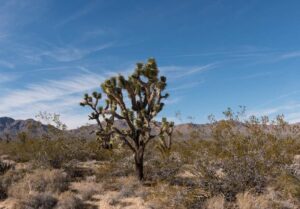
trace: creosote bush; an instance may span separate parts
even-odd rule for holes
[[[224,112],[225,116],[225,120],[219,121],[212,121],[212,130],[211,128],[212,137],[209,141],[201,142],[192,142],[195,148],[194,159],[195,165],[193,172],[199,179],[199,186],[205,189],[212,196],[219,195],[223,195],[227,201],[235,201],[238,193],[250,191],[256,194],[263,193],[267,185],[274,185],[274,181],[286,170],[286,166],[291,164],[294,157],[300,150],[300,145],[299,141],[296,137],[297,129],[291,125],[287,125],[282,116],[278,116],[275,121],[269,122],[268,117],[257,118],[253,116],[246,120],[241,120],[241,115],[233,113],[230,108]],[[292,187],[285,187],[290,195],[297,194],[297,186]],[[289,182],[293,182],[297,184],[297,181],[291,177],[286,176],[282,178]],[[202,151],[196,154],[196,150]],[[283,188],[279,190],[285,191]]]

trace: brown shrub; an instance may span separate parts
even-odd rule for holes
[[[83,203],[81,199],[77,197],[72,193],[70,192],[65,192],[60,195],[58,204],[56,205],[55,209],[81,209],[83,207]]]
[[[5,199],[7,196],[8,190],[11,186],[11,185],[15,183],[21,179],[25,176],[25,170],[8,170],[4,175],[0,176],[0,199]]]
[[[72,189],[77,191],[83,201],[85,201],[91,199],[93,195],[101,193],[103,191],[102,186],[101,184],[94,182],[89,182],[83,181],[81,182],[77,182],[72,184]]]
[[[277,208],[274,202],[273,202],[265,195],[254,196],[254,195],[249,192],[247,192],[243,193],[237,194],[237,204],[239,207],[239,209],[262,209]]]
[[[8,191],[9,195],[11,196],[19,199],[23,199],[27,197],[31,194],[36,192],[43,193],[43,192],[58,193],[65,191],[68,187],[68,179],[66,173],[60,170],[37,170],[30,174],[27,174],[24,178],[12,185],[11,186]]]
[[[27,197],[27,198],[20,201],[15,205],[14,209],[53,209],[57,203],[57,199],[55,198],[51,195],[43,193],[36,193],[38,194],[31,195]]]
[[[225,207],[225,201],[224,196],[220,195],[213,197],[209,199],[205,202],[205,207],[208,209],[224,209]]]

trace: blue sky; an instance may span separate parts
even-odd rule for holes
[[[289,122],[300,122],[300,30],[299,26],[300,14],[300,2],[291,0],[286,1],[236,0],[193,0],[187,1],[177,0],[129,1],[65,0],[0,0],[0,116],[9,116],[19,119],[33,118],[40,111],[60,113],[64,122],[71,128],[87,123],[87,110],[78,106],[83,94],[98,88],[102,80],[119,72],[126,74],[132,71],[136,62],[146,61],[148,57],[155,57],[163,74],[168,76],[170,96],[164,111],[160,116],[166,116],[179,122],[187,122],[190,116],[194,117],[194,122],[205,123],[209,114],[214,114],[220,119],[220,113],[228,107],[235,109],[240,105],[246,105],[249,114],[268,115],[284,114]],[[174,114],[181,111],[181,121]]]

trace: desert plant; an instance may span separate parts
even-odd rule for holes
[[[12,165],[4,162],[0,161],[0,175],[2,175],[3,174],[11,168],[12,168]]]
[[[154,119],[163,108],[164,106],[163,99],[166,99],[170,95],[162,93],[166,87],[166,77],[163,76],[159,77],[159,71],[155,59],[149,59],[146,64],[138,63],[134,73],[127,78],[121,75],[108,79],[101,85],[103,93],[106,95],[106,103],[105,107],[99,105],[99,100],[103,97],[101,93],[95,92],[90,96],[89,94],[85,94],[83,102],[79,103],[83,106],[89,106],[93,111],[89,117],[91,119],[96,120],[99,128],[97,135],[101,138],[104,148],[109,148],[114,138],[119,139],[125,143],[130,148],[134,154],[135,164],[138,178],[143,181],[144,177],[144,152],[147,145],[152,139],[156,138],[159,134],[153,133],[152,128]],[[115,124],[115,119],[125,121],[127,127],[123,128],[117,127]],[[127,102],[125,97],[128,97],[129,101]],[[101,123],[104,121],[105,125]]]
[[[68,189],[68,187],[69,181],[68,181],[66,173],[60,170],[36,170],[31,174],[27,174],[25,177],[9,187],[8,192],[9,195],[18,199],[26,199],[29,195],[37,193],[59,193],[64,191]]]
[[[33,195],[27,196],[29,197],[25,199],[20,201],[14,208],[15,209],[52,209],[56,206],[57,202],[57,199],[51,195],[44,193],[38,193]]]
[[[27,132],[23,132],[23,131],[19,133],[18,134],[17,136],[19,140],[23,143],[25,143],[28,137],[26,133]]]
[[[83,208],[83,204],[82,200],[74,195],[73,193],[69,192],[65,192],[61,194],[59,198],[59,201],[56,206],[55,209],[79,209]]]
[[[67,128],[66,124],[63,123],[60,118],[60,114],[54,113],[49,113],[45,111],[40,111],[35,117],[39,120],[47,124],[50,129],[54,129],[49,131],[57,131],[54,128],[61,130],[66,130]]]
[[[200,174],[200,185],[212,195],[217,195],[221,194],[224,195],[225,199],[229,201],[235,201],[236,196],[239,192],[243,192],[250,189],[255,189],[256,192],[261,193],[265,185],[266,179],[256,162],[256,159],[246,156],[238,158],[236,156],[232,159],[228,159],[223,161],[219,163],[197,164],[196,166],[198,172],[194,174]]]
[[[209,199],[205,202],[205,205],[207,209],[224,209],[225,207],[225,200],[223,196],[221,195],[217,195],[219,196],[215,196]]]
[[[196,171],[194,174],[198,176],[202,187],[212,195],[222,194],[227,201],[234,201],[238,193],[244,192],[249,190],[258,195],[265,191],[267,185],[274,180],[291,164],[294,157],[299,151],[299,142],[296,136],[294,127],[286,123],[281,115],[271,122],[268,117],[258,118],[254,116],[250,116],[250,118],[242,119],[241,115],[244,111],[236,114],[231,109],[227,109],[224,113],[226,119],[219,121],[215,121],[213,116],[209,117],[212,119],[211,130],[212,140],[205,142],[190,142],[195,147],[190,149],[197,149],[202,150],[201,154],[195,153],[195,159],[197,159],[195,165]],[[286,175],[278,181],[286,183],[277,185],[280,191],[291,194],[298,194],[297,179]],[[293,182],[289,184],[286,182]]]
[[[165,119],[167,118],[163,118],[162,120],[162,124],[160,126],[160,132],[159,136],[160,140],[157,146],[157,147],[163,156],[168,155],[170,154],[172,143],[172,137],[174,128],[174,124],[173,122],[169,122]]]

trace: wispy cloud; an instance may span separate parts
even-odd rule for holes
[[[297,94],[300,94],[300,90],[294,90],[296,91],[291,91],[284,94],[282,94],[277,97],[263,103],[257,106],[256,107],[256,108],[260,108],[260,109],[269,105],[273,103],[289,97]]]
[[[0,73],[0,84],[3,83],[14,81],[17,77],[16,75],[9,74],[11,75]]]
[[[39,15],[43,13],[47,7],[44,6],[47,4],[47,1],[41,0],[28,0],[24,1],[16,0],[2,0],[0,6],[0,34],[4,34],[6,37],[12,31],[13,31],[17,28],[19,29],[24,26],[39,19]]]
[[[290,123],[299,123],[300,121],[300,111],[296,111],[296,112],[286,114],[285,117],[286,120]]]
[[[257,73],[245,75],[237,77],[234,77],[229,80],[247,80],[261,78],[269,76],[274,75],[274,73],[268,72],[263,72],[261,73]]]
[[[252,115],[261,116],[274,116],[280,114],[284,114],[287,121],[291,122],[295,120],[296,119],[300,119],[300,117],[298,117],[298,115],[300,116],[298,113],[300,113],[300,103],[292,103],[290,104],[282,105],[266,108],[261,109],[251,110],[247,113],[248,116]],[[298,114],[295,114],[296,113]]]
[[[1,60],[0,58],[0,66],[4,66],[4,67],[12,69],[15,68],[15,64],[5,60]]]
[[[5,110],[30,104],[37,102],[48,101],[52,101],[64,96],[85,91],[99,86],[99,84],[103,79],[102,77],[92,74],[90,75],[81,75],[65,80],[54,81],[54,80],[49,81],[44,84],[32,84],[23,90],[15,90],[10,94],[6,97],[2,99],[2,104],[0,108],[1,112]]]
[[[292,52],[288,52],[281,55],[280,58],[285,59],[295,58],[299,58],[300,56],[300,51],[294,51]]]
[[[35,55],[38,58],[48,57],[60,62],[69,62],[79,60],[91,54],[108,48],[113,46],[112,42],[94,47],[88,48],[69,47],[68,46],[62,47],[53,47],[52,49],[48,50],[40,50],[40,53]]]
[[[181,101],[181,97],[177,97],[173,98],[169,98],[164,101],[165,104],[170,105],[175,104]]]
[[[182,90],[191,89],[189,88],[194,88],[203,83],[204,83],[203,79],[202,81],[191,82],[186,84],[179,85],[175,87],[171,88],[173,87],[167,89],[167,91],[172,92]]]
[[[46,110],[52,112],[56,112],[61,113],[62,111],[66,115],[70,116],[75,113],[71,111],[76,108],[81,99],[84,92],[89,91],[93,89],[98,87],[101,82],[103,81],[103,77],[97,74],[91,73],[85,73],[83,74],[79,74],[70,78],[67,78],[59,80],[47,80],[43,82],[29,85],[24,88],[20,89],[14,89],[9,92],[0,102],[0,115],[5,115],[12,116],[18,118],[22,117],[26,118],[29,117],[33,117],[38,111],[42,110]],[[75,123],[82,123],[82,121],[79,121]]]
[[[64,18],[61,22],[60,22],[54,27],[61,27],[82,17],[87,14],[92,10],[95,8],[95,1],[90,1],[85,7],[81,8],[80,9],[69,16]]]
[[[191,66],[187,67],[179,66],[166,66],[160,67],[160,71],[161,70],[163,74],[165,74],[169,75],[170,78],[177,78],[194,75],[194,74],[201,73],[214,69],[215,69],[216,65],[214,62],[213,64],[209,64],[201,66]]]

